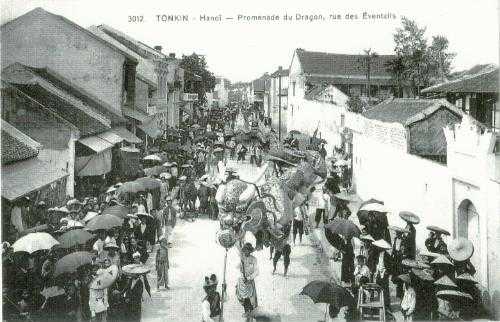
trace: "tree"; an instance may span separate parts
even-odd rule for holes
[[[215,88],[216,82],[216,78],[213,73],[208,70],[206,61],[204,56],[198,55],[194,53],[188,56],[183,55],[180,65],[185,71],[185,89],[191,92],[198,93],[200,105],[206,103],[206,92],[210,92]],[[201,77],[201,80],[198,78]]]
[[[420,28],[416,22],[404,17],[402,19],[402,27],[396,29],[394,36],[396,59],[389,63],[388,69],[392,74],[395,82],[399,89],[404,85],[409,86],[413,95],[418,95],[421,88],[429,86],[436,82],[441,81],[449,75],[451,64],[454,54],[448,52],[448,41],[446,37],[442,36],[434,36],[432,42],[431,46],[429,46],[425,37],[426,27]]]
[[[367,104],[358,96],[357,95],[355,96],[349,97],[348,101],[346,102],[348,111],[355,113],[363,113]]]

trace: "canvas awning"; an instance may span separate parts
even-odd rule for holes
[[[112,131],[110,131],[112,130],[97,134],[96,136],[114,145],[118,143],[120,143],[124,140],[123,138]]]
[[[146,121],[149,117],[150,116],[140,110],[127,108],[123,107],[122,110],[123,114],[128,117],[136,120],[141,122],[142,123]]]
[[[115,127],[117,128],[113,128],[112,131],[113,132],[122,138],[129,143],[138,144],[142,142],[143,141],[136,136],[136,135],[129,131],[124,127]]]
[[[28,160],[2,166],[2,197],[10,201],[15,200],[25,195],[42,188],[69,175],[62,170],[57,168],[52,165],[37,158],[33,158]]]
[[[79,142],[84,145],[91,149],[97,153],[99,153],[111,148],[115,145],[97,136],[90,136],[78,140],[78,143]]]
[[[149,136],[153,138],[156,138],[162,135],[162,130],[161,130],[153,123],[149,123],[147,124],[139,125],[138,128],[139,128],[145,133]]]
[[[75,161],[75,175],[80,176],[78,177],[103,175],[111,171],[111,166],[112,154],[110,149],[98,153],[87,156],[77,157]]]

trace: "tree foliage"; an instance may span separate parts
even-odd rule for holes
[[[366,107],[366,103],[358,96],[351,96],[346,103],[348,111],[355,113],[363,113]]]
[[[395,82],[400,89],[403,86],[409,86],[413,95],[418,95],[421,89],[446,79],[450,72],[452,61],[455,55],[448,51],[449,42],[446,37],[439,35],[433,37],[430,47],[425,36],[426,28],[418,26],[416,22],[404,17],[402,19],[402,27],[396,29],[394,36],[396,58],[388,64],[388,69],[391,73]]]
[[[208,70],[207,64],[204,56],[198,55],[194,53],[188,56],[183,55],[181,60],[180,65],[185,71],[185,91],[190,92],[198,93],[200,105],[206,103],[206,92],[210,92],[215,88],[216,82],[216,78],[214,74]],[[201,77],[201,81],[195,77],[197,76]]]

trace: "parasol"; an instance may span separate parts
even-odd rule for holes
[[[472,243],[468,239],[461,237],[453,240],[447,245],[448,252],[450,256],[453,260],[461,262],[466,260],[470,258],[474,251],[474,247]]]
[[[429,268],[431,267],[427,264],[413,259],[405,258],[407,259],[403,259],[401,263],[402,265],[407,267],[419,269]]]
[[[33,253],[40,250],[50,250],[54,246],[60,243],[49,234],[44,232],[36,232],[34,233],[30,233],[22,237],[15,242],[12,246],[14,252],[24,252]]]
[[[105,289],[111,286],[116,280],[118,276],[119,271],[117,265],[113,265],[105,269],[100,269],[95,277],[92,281],[89,287],[91,289]]]
[[[345,237],[349,240],[353,237],[359,237],[361,233],[359,227],[354,224],[351,220],[347,219],[339,218],[335,218],[335,219],[326,225],[325,228],[329,230],[333,233],[335,233],[341,235]]]
[[[337,307],[351,306],[354,305],[354,299],[352,295],[345,288],[330,282],[316,280],[309,283],[304,287],[300,294],[301,295],[305,295],[311,298],[314,303],[323,303],[332,304]]]
[[[114,205],[116,206],[111,206],[107,208],[102,211],[102,215],[112,215],[122,219],[125,218],[130,211],[129,211],[128,207],[121,205]]]
[[[455,301],[460,301],[460,303],[463,303],[463,299],[460,298],[465,298],[471,300],[472,300],[472,296],[469,294],[462,292],[454,290],[441,290],[436,293],[436,296],[443,299]]]
[[[60,247],[65,248],[69,248],[73,247],[77,245],[83,245],[93,238],[93,235],[87,231],[82,229],[79,229],[75,230],[71,230],[64,233],[58,238],[59,244],[60,242]]]
[[[165,171],[165,167],[161,166],[154,166],[152,167],[143,169],[145,175],[150,176],[158,176],[163,172]]]
[[[144,192],[145,191],[144,187],[136,182],[128,181],[130,182],[125,182],[123,185],[118,188],[118,194],[127,193],[135,194],[140,192]]]
[[[92,231],[99,230],[108,230],[113,228],[122,226],[123,221],[124,220],[113,215],[107,214],[103,215],[101,215],[94,218],[88,222],[87,227],[88,229]]]
[[[348,166],[350,162],[348,160],[344,160],[342,159],[337,161],[333,164],[336,166]]]
[[[349,193],[345,191],[343,191],[334,195],[336,199],[344,200],[350,202],[355,202],[359,201],[359,199],[356,195],[356,194]]]
[[[160,189],[161,187],[161,181],[157,180],[153,178],[147,177],[143,177],[135,180],[135,182],[140,184],[141,185],[147,190],[151,190]]]
[[[54,277],[58,276],[65,273],[74,273],[79,268],[85,265],[92,265],[92,253],[83,251],[78,251],[80,252],[75,252],[65,256],[60,259],[56,262],[54,273]]]
[[[147,273],[151,270],[150,269],[148,266],[141,264],[130,264],[123,267],[122,266],[122,271],[124,274],[135,275],[142,275]]]
[[[425,227],[429,230],[434,231],[434,232],[439,234],[450,235],[450,233],[446,230],[437,226],[434,226],[433,225]]]
[[[149,155],[143,158],[145,160],[156,161],[161,162],[162,160],[159,156],[152,154],[154,155]]]
[[[400,217],[405,221],[409,223],[416,224],[418,224],[420,221],[420,217],[415,214],[411,212],[407,211],[401,211],[399,214]]]

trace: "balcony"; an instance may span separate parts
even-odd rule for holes
[[[191,102],[198,101],[198,94],[196,93],[183,93],[182,100],[185,101]]]

